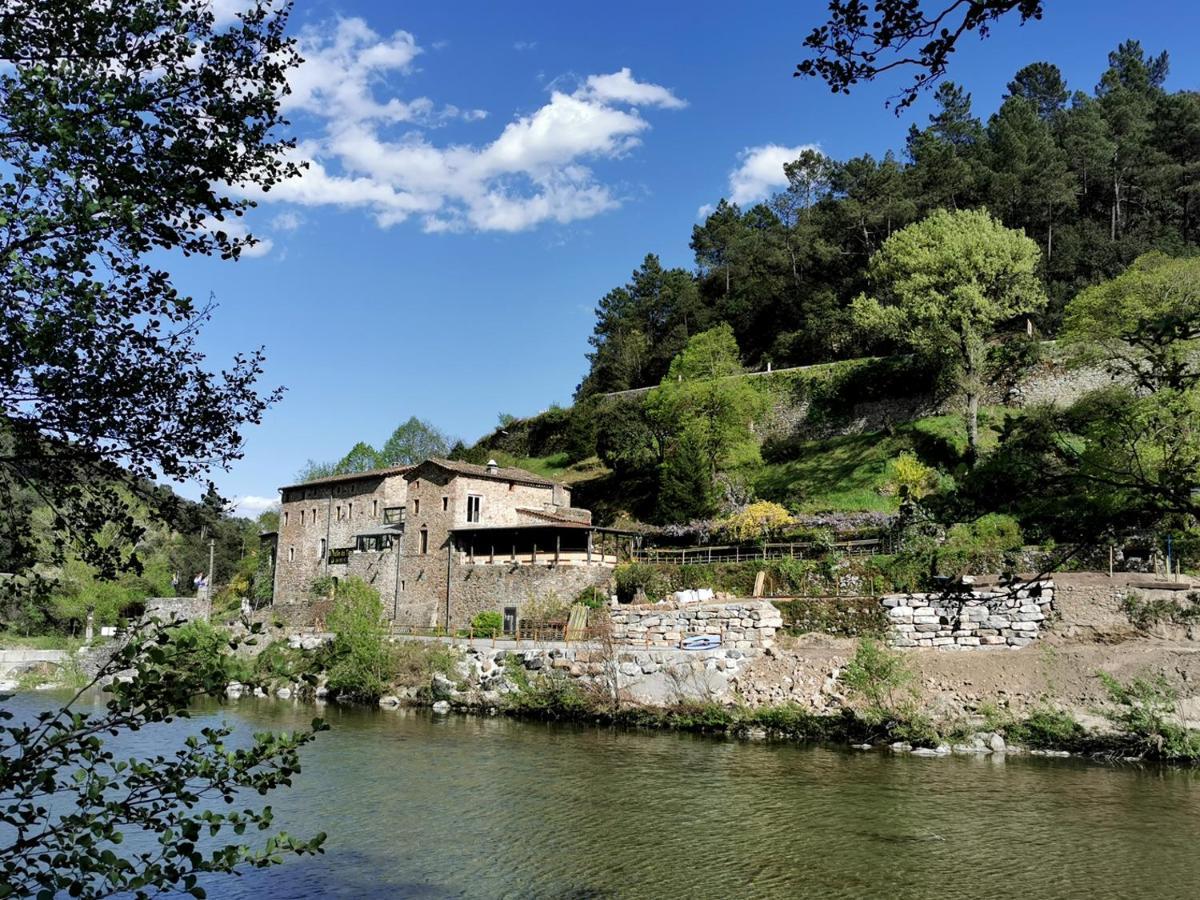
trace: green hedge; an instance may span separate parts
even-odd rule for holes
[[[628,563],[618,566],[614,574],[619,600],[630,603],[640,585],[650,600],[660,599],[675,591],[700,588],[708,588],[742,597],[752,596],[756,575],[765,570],[764,597],[831,596],[842,592],[835,582],[835,576],[858,578],[863,586],[856,593],[879,594],[921,589],[928,574],[928,564],[898,556],[880,555],[867,557],[759,560],[729,563],[675,565],[664,563]]]
[[[848,598],[808,598],[773,602],[783,615],[785,630],[791,634],[818,632],[842,636],[863,637],[884,637],[887,631],[888,618],[884,609],[877,599],[868,597]]]

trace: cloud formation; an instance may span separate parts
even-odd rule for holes
[[[729,174],[729,200],[742,207],[766,198],[772,193],[786,186],[787,182],[783,169],[784,164],[795,161],[804,150],[819,150],[816,145],[806,144],[790,147],[772,144],[746,148],[738,155],[739,165]]]
[[[271,498],[252,495],[238,497],[232,504],[237,514],[243,516],[253,518],[264,512],[279,509],[279,498]]]
[[[426,231],[520,231],[548,221],[563,223],[590,217],[620,204],[610,187],[599,181],[589,165],[593,160],[621,158],[640,144],[640,135],[650,127],[643,109],[680,109],[687,104],[666,87],[636,80],[629,68],[585,78],[573,91],[553,89],[547,102],[532,112],[512,118],[492,140],[480,143],[436,142],[430,133],[451,122],[477,122],[486,116],[485,111],[384,94],[390,78],[410,73],[422,50],[411,33],[399,31],[387,38],[376,33],[360,18],[339,19],[334,27],[303,32],[299,51],[306,61],[289,81],[293,92],[283,99],[284,109],[298,121],[307,118],[318,123],[318,133],[301,142],[293,154],[308,165],[303,175],[277,186],[259,199],[308,206],[329,205],[367,210],[385,228],[415,217]]]

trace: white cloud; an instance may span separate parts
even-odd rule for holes
[[[253,518],[264,512],[279,509],[279,498],[263,497],[252,495],[247,495],[236,498],[233,505],[239,515]]]
[[[215,24],[219,26],[230,23],[235,19],[237,14],[246,10],[250,4],[249,0],[211,0],[210,4],[214,17]]]
[[[589,217],[619,205],[619,201],[588,166],[596,159],[619,159],[635,148],[650,125],[637,108],[679,109],[687,104],[666,87],[637,81],[629,69],[588,77],[576,89],[556,88],[538,109],[511,119],[492,140],[481,143],[434,143],[428,129],[449,120],[476,122],[486,115],[485,111],[438,104],[427,98],[403,99],[389,91],[389,77],[408,74],[422,50],[411,33],[398,31],[388,38],[380,37],[361,19],[340,19],[334,27],[302,33],[300,53],[307,60],[290,81],[293,93],[284,100],[286,109],[318,119],[324,131],[301,142],[292,154],[309,165],[302,175],[255,197],[307,206],[331,205],[368,210],[383,228],[416,216],[427,232],[454,230],[517,231],[548,221],[563,223]]]
[[[306,222],[305,218],[301,215],[293,211],[284,211],[273,217],[270,223],[271,227],[276,230],[288,232],[297,230]]]
[[[742,206],[762,200],[788,183],[783,170],[784,164],[795,161],[803,151],[820,149],[815,145],[810,144],[788,147],[775,144],[768,144],[744,149],[739,155],[739,164],[729,175],[730,201]]]
[[[659,85],[637,82],[633,77],[630,69],[626,67],[612,74],[589,76],[586,81],[586,90],[595,98],[605,102],[620,102],[638,105],[659,106],[670,109],[678,109],[686,107],[686,101],[674,95],[672,91]]]
[[[519,52],[533,50],[538,46],[538,41],[526,41],[522,40],[514,42],[513,49]]]

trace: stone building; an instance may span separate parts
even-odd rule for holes
[[[492,610],[502,613],[506,628],[513,628],[525,605],[554,595],[569,603],[588,587],[607,591],[613,566],[628,554],[634,534],[592,525],[590,511],[570,506],[570,487],[521,469],[430,458],[418,465],[342,475],[283,487],[274,582],[275,604],[293,604],[309,600],[314,579],[357,576],[378,589],[387,615],[399,624],[420,627],[464,627],[477,612]]]

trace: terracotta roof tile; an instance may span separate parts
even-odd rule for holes
[[[286,490],[294,488],[328,484],[405,474],[417,466],[405,465],[350,473],[340,474],[282,486],[278,490]]]
[[[486,466],[469,463],[461,461],[436,458],[431,458],[413,468],[413,472],[426,465],[434,465],[445,470],[472,477],[519,483],[535,486],[553,487],[556,483],[523,469],[511,467],[497,467],[492,471]]]

